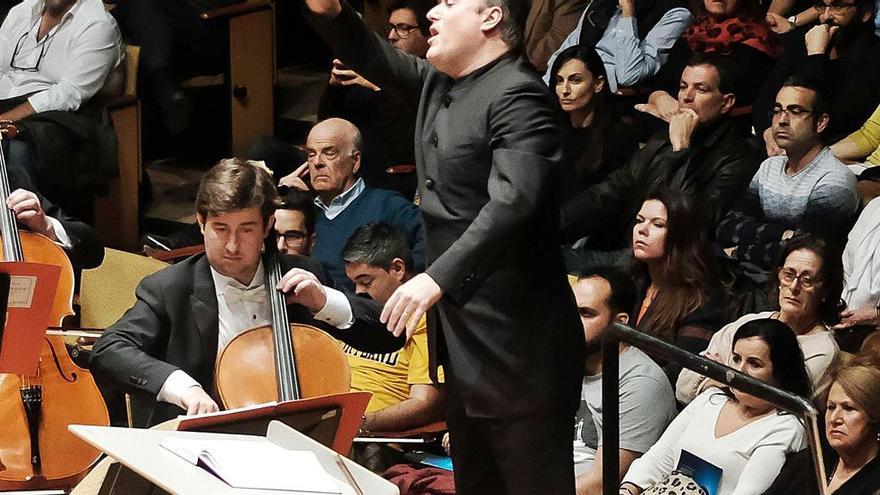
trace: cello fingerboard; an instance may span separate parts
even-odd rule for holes
[[[296,364],[295,353],[289,324],[288,313],[284,294],[276,288],[283,275],[275,242],[266,242],[266,248],[263,261],[266,272],[267,286],[272,316],[272,330],[275,347],[275,362],[279,401],[300,400],[300,390]]]

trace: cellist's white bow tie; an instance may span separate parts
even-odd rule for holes
[[[258,286],[245,289],[229,285],[226,288],[223,294],[226,302],[229,306],[241,304],[254,304],[266,301],[268,295],[264,286]]]

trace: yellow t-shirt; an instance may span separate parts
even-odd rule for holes
[[[367,391],[373,394],[367,408],[367,412],[379,410],[398,403],[408,398],[411,385],[433,383],[429,375],[429,360],[426,325],[426,320],[424,315],[418,325],[413,336],[402,349],[391,353],[380,354],[363,352],[343,342],[343,349],[348,358],[351,371],[351,390],[356,391]],[[438,370],[438,380],[443,383],[442,370]]]

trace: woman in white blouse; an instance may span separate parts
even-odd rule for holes
[[[620,494],[636,495],[660,482],[675,470],[694,468],[694,457],[721,470],[716,493],[720,495],[760,495],[771,485],[788,455],[805,448],[804,428],[796,417],[778,410],[773,404],[736,390],[710,388],[699,395],[670,425],[655,445],[631,465],[620,487]],[[811,386],[796,336],[784,322],[772,319],[751,320],[740,327],[733,339],[732,365],[735,369],[787,391],[805,397],[810,397]]]
[[[779,310],[745,315],[716,332],[702,355],[731,367],[731,346],[734,333],[746,322],[763,318],[777,319],[787,324],[796,334],[814,390],[814,395],[820,395],[829,385],[821,379],[839,351],[833,335],[827,326],[834,323],[842,306],[840,299],[843,283],[843,268],[837,252],[825,241],[811,234],[803,234],[792,237],[784,246],[780,256],[782,263],[777,268],[778,287],[772,292],[778,299]],[[703,391],[714,384],[695,371],[684,369],[680,374],[676,383],[676,399],[685,404],[689,403]]]

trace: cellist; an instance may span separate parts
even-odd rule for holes
[[[265,239],[272,231],[278,195],[272,180],[266,170],[249,162],[234,158],[223,160],[209,170],[200,183],[196,201],[197,221],[204,237],[205,253],[193,256],[144,279],[137,288],[135,305],[104,333],[93,348],[90,367],[102,383],[111,383],[131,393],[135,426],[150,426],[183,414],[196,414],[218,410],[217,401],[210,395],[218,352],[236,335],[251,328],[268,324],[271,315],[261,256]],[[380,307],[370,302],[323,286],[330,282],[317,262],[305,256],[283,256],[280,261],[286,273],[281,282],[285,291],[291,322],[316,324],[339,339],[361,342],[358,333],[374,327],[360,322],[377,321]],[[400,346],[402,342],[385,339],[381,346]],[[253,363],[271,369],[273,363]]]

